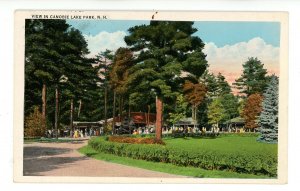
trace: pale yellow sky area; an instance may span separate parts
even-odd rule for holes
[[[243,68],[243,64],[251,57],[256,57],[264,64],[264,68],[268,70],[268,74],[274,74],[279,75],[279,57],[280,59],[279,51],[279,47],[275,47],[271,45],[264,43],[266,42],[262,39],[258,37],[252,39],[247,42],[242,42],[232,45],[227,45],[223,47],[218,47],[213,43],[206,43],[205,47],[203,51],[207,56],[206,58],[208,62],[210,71],[215,74],[222,73],[225,77],[227,81],[231,84],[242,74]],[[232,91],[236,93],[236,89]]]

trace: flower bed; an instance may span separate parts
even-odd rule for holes
[[[123,143],[140,144],[160,144],[164,145],[165,143],[161,140],[157,140],[154,138],[149,138],[151,137],[146,138],[140,137],[136,137],[120,136],[109,136],[108,139],[108,141],[113,142]]]

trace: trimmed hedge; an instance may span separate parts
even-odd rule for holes
[[[172,164],[180,166],[189,166],[212,170],[227,170],[235,172],[255,174],[264,174],[273,177],[277,176],[277,157],[271,156],[261,155],[252,153],[248,154],[237,153],[223,154],[207,150],[201,150],[194,152],[188,152],[183,150],[177,149],[172,149],[165,146],[159,145],[132,144],[122,143],[110,142],[102,138],[94,138],[89,141],[89,145],[97,151],[116,155],[124,157],[128,157],[136,159],[158,162],[172,163]]]

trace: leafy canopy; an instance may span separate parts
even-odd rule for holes
[[[183,79],[180,77],[183,71],[187,73],[191,76],[198,77],[206,70],[207,64],[206,57],[202,51],[204,44],[200,38],[192,35],[198,30],[192,27],[193,22],[151,21],[149,25],[142,25],[133,27],[129,29],[129,35],[125,37],[125,42],[130,46],[131,50],[138,54],[135,60],[135,64],[130,71],[130,76],[128,81],[131,86],[132,93],[138,92],[140,88],[144,90],[149,94],[149,91],[153,90],[156,94],[158,96],[162,98],[170,98],[174,99],[182,88]]]

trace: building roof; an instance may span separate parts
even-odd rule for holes
[[[144,112],[130,112],[130,119],[132,123],[137,124],[148,124],[152,125],[155,124],[156,120],[156,114],[154,113],[149,113],[149,116],[148,113]],[[124,116],[120,117],[121,116],[117,116],[116,118],[115,116],[115,121],[116,123],[121,122],[125,118]]]
[[[244,119],[240,117],[236,117],[236,118],[231,119],[225,122],[228,123],[234,123],[239,124],[237,123],[241,124],[246,122],[245,121]]]
[[[191,118],[193,117],[188,117],[190,118],[186,118],[182,119],[175,124],[176,125],[194,125],[194,122],[196,126],[197,124],[198,126],[197,122],[195,123],[193,119]]]

